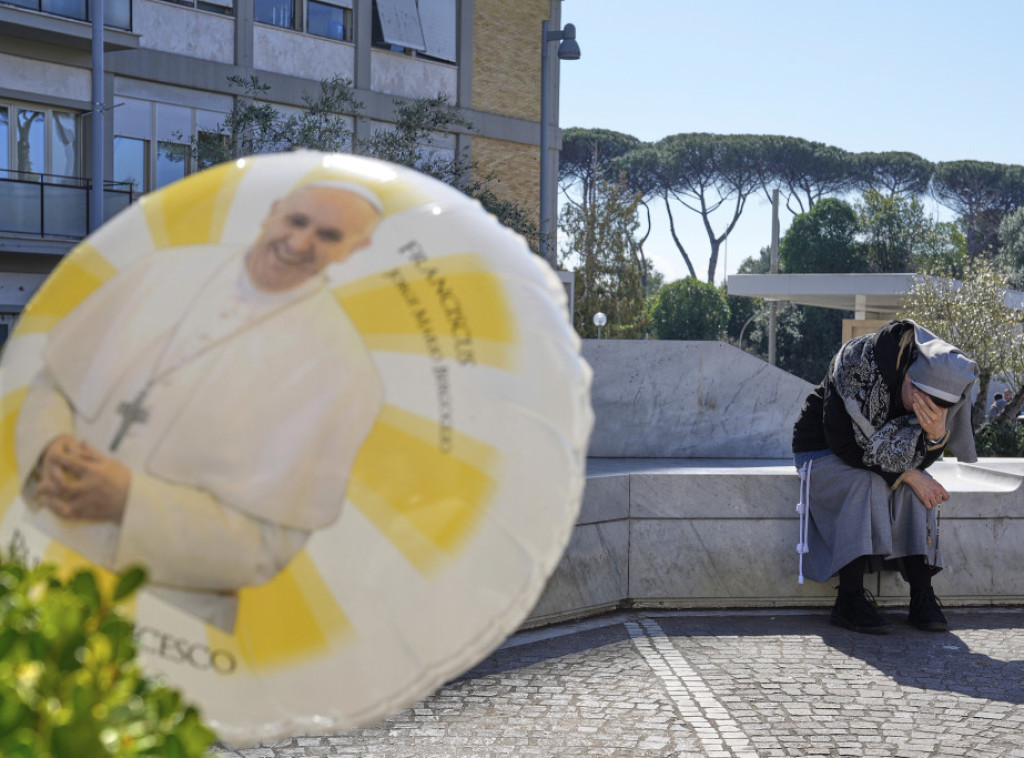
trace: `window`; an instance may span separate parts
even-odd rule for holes
[[[0,105],[0,170],[5,171],[10,168],[9,143],[10,138],[9,133],[9,121],[8,108],[4,106]]]
[[[115,136],[113,148],[113,181],[128,184],[137,192],[143,192],[147,190],[147,179],[146,160],[148,148],[148,140],[119,136]]]
[[[155,188],[160,188],[183,178],[188,172],[191,160],[191,151],[189,145],[159,140],[157,148],[156,177]]]
[[[17,318],[17,314],[8,312],[4,313],[0,313],[0,348],[2,348],[5,342],[10,336]]]
[[[230,135],[216,131],[199,130],[197,137],[197,165],[199,171],[230,159]]]
[[[104,25],[110,27],[130,31],[132,27],[132,15],[131,0],[105,0],[104,5]]]
[[[234,5],[233,0],[167,0],[170,2],[180,5],[210,12],[219,13],[225,15],[234,15]]]
[[[45,112],[20,108],[17,109],[15,143],[15,171],[29,173],[45,173]]]
[[[137,194],[162,188],[193,173],[231,158],[229,135],[223,133],[223,123],[226,113],[198,109],[175,104],[122,97],[117,99],[114,114],[113,181],[130,185]]]
[[[353,38],[352,29],[352,14],[353,0],[255,0],[255,21],[288,29],[303,29],[309,34],[340,41],[351,42]]]
[[[397,52],[405,52],[415,50],[424,51],[423,37],[416,0],[373,0],[373,18],[372,45]]]
[[[13,329],[19,314],[7,311],[9,312],[0,312],[0,347],[2,347],[6,339],[8,339]]]
[[[5,4],[83,21],[90,21],[88,0],[0,0],[0,4]],[[108,27],[126,30],[131,30],[131,0],[107,0],[104,4],[104,25]]]
[[[418,5],[425,48],[423,55],[440,61],[456,63],[456,0],[418,0]]]
[[[375,47],[451,63],[456,63],[456,0],[372,0],[373,18],[372,43]]]
[[[50,119],[51,127],[50,152],[50,173],[68,177],[79,177],[77,120],[73,113],[54,111]]]
[[[40,7],[41,11],[85,21],[89,19],[85,0],[41,0]]]
[[[254,9],[255,21],[285,28],[294,28],[295,14],[295,0],[255,0]]]
[[[38,106],[0,101],[0,168],[6,169],[0,175],[0,229],[11,233],[74,238],[84,236],[87,229],[86,188],[88,184],[81,175],[81,155],[79,114]]]
[[[33,175],[35,179],[42,175],[78,178],[81,170],[81,153],[79,129],[79,115],[74,113],[0,101],[0,171]]]
[[[340,41],[352,41],[352,7],[343,0],[339,2],[319,2],[315,0],[307,0],[307,30],[310,34]]]

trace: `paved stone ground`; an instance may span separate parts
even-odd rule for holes
[[[906,612],[890,608],[897,630],[885,637],[862,635],[829,626],[824,611],[640,612],[618,614],[518,634],[471,671],[415,706],[376,726],[332,736],[301,737],[241,750],[220,749],[222,758],[418,757],[521,756],[892,756],[903,758],[934,756],[1024,756],[1024,609],[946,609],[953,630],[941,634],[921,632],[899,621]]]

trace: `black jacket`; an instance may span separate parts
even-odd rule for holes
[[[902,474],[882,470],[874,466],[865,465],[862,450],[855,439],[852,421],[832,381],[835,356],[822,382],[806,399],[793,431],[793,453],[830,450],[850,466],[869,470],[883,477],[891,488]],[[893,320],[882,327],[871,337],[875,340],[874,355],[878,370],[889,389],[890,399],[888,420],[912,412],[902,406],[901,387],[908,368],[916,357],[917,351],[912,337],[914,326],[912,322]],[[924,461],[919,465],[923,470],[942,455],[942,447],[928,451],[923,434],[920,443],[925,451]]]

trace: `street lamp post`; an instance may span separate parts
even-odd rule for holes
[[[540,162],[540,211],[539,215],[540,247],[541,256],[554,268],[556,264],[554,247],[550,243],[550,212],[551,194],[549,186],[550,157],[549,153],[550,127],[549,118],[550,99],[549,46],[551,42],[560,41],[557,51],[557,59],[562,60],[576,60],[580,58],[580,49],[576,39],[576,32],[574,24],[566,24],[564,29],[549,31],[549,21],[545,20],[542,22],[541,105]]]
[[[92,175],[89,196],[89,231],[93,232],[102,224],[104,215],[104,130],[104,0],[91,0],[90,5],[92,28],[91,56],[92,60],[91,95],[92,102],[91,117],[91,151]]]
[[[739,336],[738,345],[739,349],[743,350],[743,341],[745,332],[747,328],[754,319],[762,315],[762,311],[755,311],[755,313],[749,317],[743,325],[740,332]]]

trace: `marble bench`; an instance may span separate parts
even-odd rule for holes
[[[534,626],[626,607],[716,608],[826,606],[834,600],[833,584],[797,583],[798,499],[799,479],[790,461],[783,459],[658,459],[592,458],[589,462],[585,493],[579,519],[564,555],[525,626]],[[931,469],[952,495],[942,509],[940,536],[946,568],[935,580],[936,591],[946,605],[1023,604],[1024,595],[1024,459],[985,459],[971,466],[945,459]],[[884,605],[905,605],[907,587],[897,575],[870,576],[868,585]]]

